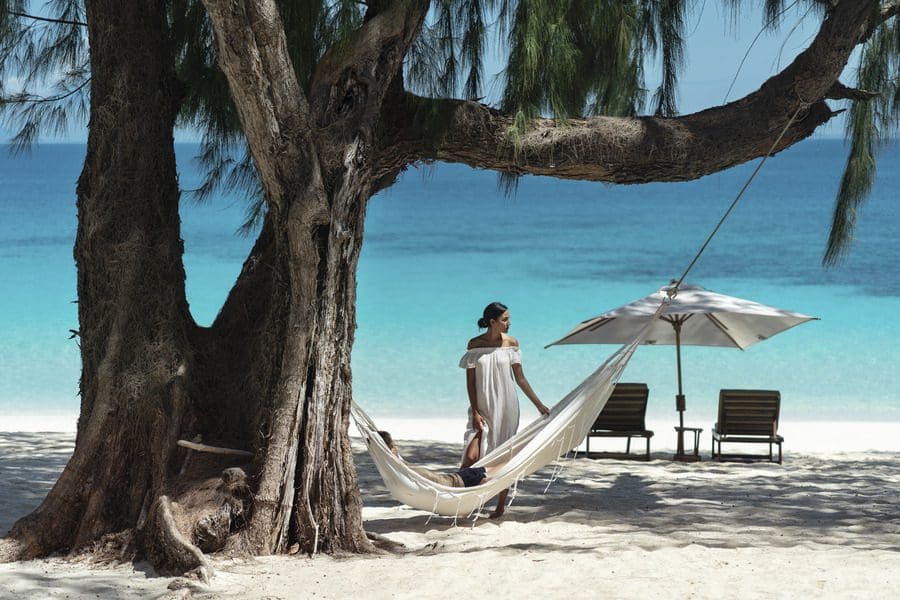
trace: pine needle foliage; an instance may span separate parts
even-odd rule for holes
[[[831,6],[833,0],[764,0],[762,9],[762,31],[776,31],[790,19],[792,8],[805,14],[814,14],[822,17]],[[727,11],[731,16],[732,24],[736,24],[739,20],[740,16],[747,7],[756,8],[759,4],[759,0],[726,0],[725,6]]]
[[[645,14],[636,3],[605,0],[594,2],[581,1],[521,0],[514,8],[510,7],[505,14],[509,57],[504,74],[505,85],[501,105],[501,110],[515,116],[513,136],[523,135],[530,120],[540,116],[553,116],[563,121],[574,116],[605,114],[633,114],[643,101],[641,41],[643,33],[641,19]]]
[[[824,265],[834,265],[839,263],[851,249],[858,211],[870,194],[876,171],[876,158],[879,150],[900,132],[900,52],[900,19],[895,17],[890,22],[878,29],[865,45],[857,73],[857,88],[864,90],[880,91],[879,95],[871,99],[852,102],[846,126],[846,134],[850,142],[850,148],[844,172],[836,199],[831,228],[823,258]]]
[[[654,113],[659,116],[672,116],[677,114],[676,100],[677,96],[677,74],[684,62],[684,49],[683,32],[685,25],[685,2],[679,1],[649,3],[648,8],[653,9],[645,21],[650,29],[650,33],[654,38],[654,47],[660,47],[662,67],[662,82],[653,97]]]
[[[68,133],[72,120],[77,124],[86,123],[89,107],[89,70],[85,14],[81,0],[51,0],[44,5],[42,14],[29,14],[30,3],[24,0],[0,0],[0,111],[4,124],[15,131],[11,141],[12,151],[19,152],[28,149],[35,140],[42,136],[58,136]]]

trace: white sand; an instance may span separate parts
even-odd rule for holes
[[[668,459],[675,439],[669,423],[657,426],[652,462],[582,458],[566,461],[562,475],[544,494],[549,468],[526,480],[502,521],[454,522],[400,506],[389,497],[361,444],[356,446],[367,529],[404,545],[402,553],[372,557],[267,557],[249,561],[216,561],[217,574],[209,586],[191,584],[194,598],[413,598],[486,597],[653,598],[657,597],[732,598],[870,598],[891,597],[900,586],[900,499],[900,423],[786,423],[784,465],[766,463],[675,463]],[[56,559],[0,565],[0,598],[153,598],[166,594],[172,579],[155,577],[146,565],[100,567]],[[40,502],[71,450],[73,434],[0,433],[0,530]],[[393,432],[407,460],[440,468],[455,464],[460,453],[458,422],[386,419],[380,424]],[[701,451],[708,458],[709,433],[703,432]],[[624,447],[622,440],[608,440],[609,449]]]

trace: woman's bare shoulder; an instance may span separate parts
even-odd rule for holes
[[[482,335],[479,335],[469,340],[467,345],[467,349],[471,349],[485,347],[486,343]]]
[[[514,347],[519,348],[519,343],[517,339],[509,335],[505,335],[503,341],[504,346]]]

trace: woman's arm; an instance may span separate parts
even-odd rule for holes
[[[550,411],[540,400],[531,387],[525,375],[521,363],[514,363],[512,366],[514,377],[516,382],[529,399],[531,400],[539,412],[544,415],[548,415]]]
[[[472,415],[473,426],[476,431],[480,432],[483,428],[482,416],[479,413],[477,404],[476,377],[475,368],[468,368],[466,371],[467,389]]]

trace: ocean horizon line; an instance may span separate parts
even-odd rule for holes
[[[787,456],[791,453],[900,452],[900,421],[876,421],[856,418],[845,420],[823,420],[805,419],[793,421],[781,421],[778,432],[785,438],[784,451]],[[397,440],[429,441],[440,443],[458,443],[462,449],[465,424],[465,413],[461,411],[460,417],[434,417],[378,416],[373,418],[379,428],[390,431]],[[75,433],[78,415],[71,412],[51,413],[21,413],[0,415],[0,433]],[[674,427],[677,420],[673,419],[647,418],[647,428],[655,433],[651,442],[651,453],[662,453],[674,451],[676,441]],[[592,451],[622,452],[625,446],[624,439],[591,438]],[[701,456],[709,453],[711,423],[704,422],[700,440]],[[352,439],[359,442],[360,436],[352,422],[349,431]],[[757,452],[762,446],[758,444],[747,444],[747,452]],[[520,427],[525,427],[535,419],[523,419]],[[643,444],[643,439],[634,442],[635,449]],[[583,451],[584,443],[578,447]]]

